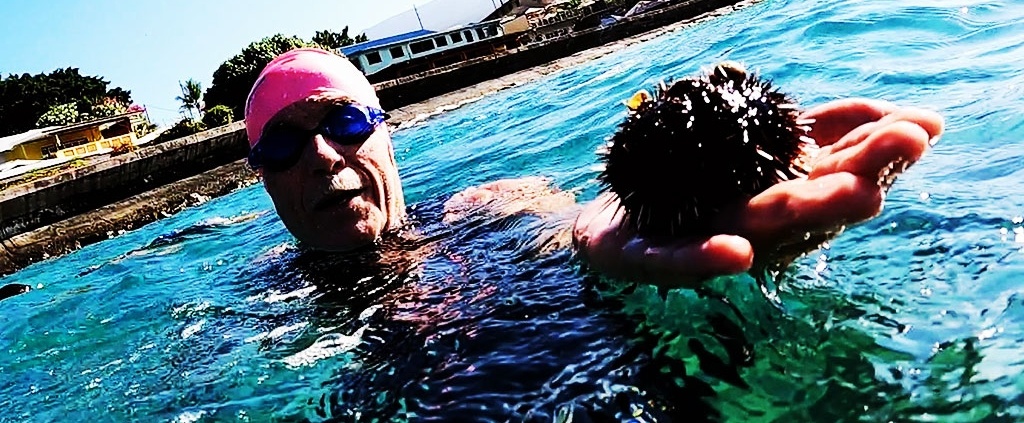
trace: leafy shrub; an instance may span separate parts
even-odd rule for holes
[[[186,118],[181,120],[154,140],[155,143],[159,143],[180,138],[200,132],[205,131],[207,128],[203,122]]]
[[[214,72],[211,86],[206,90],[204,98],[207,104],[225,105],[231,109],[236,119],[242,119],[244,115],[244,103],[259,74],[272,59],[280,54],[293,49],[305,47],[317,47],[315,43],[308,42],[296,36],[285,36],[280,33],[251,43],[238,54],[221,64]]]
[[[345,26],[341,33],[328,30],[316,31],[311,41],[315,44],[326,50],[336,50],[342,47],[362,42],[368,41],[367,35],[363,34],[358,35],[354,38],[351,38],[348,33],[348,26]]]
[[[133,130],[136,134],[136,138],[140,138],[140,139],[156,130],[158,127],[158,125],[150,123],[148,119],[134,125]]]
[[[109,88],[108,82],[101,77],[81,75],[76,67],[56,70],[47,74],[30,75],[26,73],[20,75],[12,74],[6,77],[0,77],[0,137],[24,132],[33,128],[40,118],[54,106],[76,103],[80,106],[78,110],[80,114],[89,113],[89,107],[99,99],[112,98],[124,104],[131,103],[130,92],[117,87]]]
[[[126,113],[128,108],[125,104],[113,99],[108,98],[103,100],[103,101],[93,105],[90,110],[90,114],[93,119],[115,116],[116,115]]]
[[[234,119],[233,112],[230,107],[223,105],[217,105],[205,111],[202,120],[203,124],[208,128],[213,128],[226,125],[232,123]]]
[[[36,126],[41,128],[51,126],[63,126],[95,119],[104,118],[126,113],[130,110],[124,103],[117,99],[108,97],[98,100],[93,103],[87,102],[74,102],[61,104],[53,106],[36,121]]]
[[[78,107],[76,102],[57,105],[50,107],[48,111],[38,118],[36,122],[36,127],[40,128],[52,126],[62,126],[78,122],[80,118]]]

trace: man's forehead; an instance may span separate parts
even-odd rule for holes
[[[326,89],[319,90],[313,93],[300,102],[321,104],[342,105],[356,103],[361,103],[347,92],[339,89],[325,88]]]
[[[326,113],[334,107],[358,103],[346,94],[338,92],[332,92],[313,95],[293,103],[285,107],[274,115],[267,123],[267,127],[283,122],[288,122],[304,124],[304,126],[314,126],[319,123]]]
[[[251,147],[259,140],[261,133],[267,124],[285,108],[305,108],[311,103],[323,103],[336,104],[353,102],[369,106],[379,107],[379,100],[372,85],[353,64],[341,56],[319,49],[295,49],[278,56],[266,66],[254,84],[246,103],[245,114],[247,136]]]

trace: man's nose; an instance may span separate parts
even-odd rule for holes
[[[303,154],[303,161],[307,162],[307,166],[315,176],[329,175],[339,172],[345,165],[345,159],[339,150],[335,145],[321,134],[315,134],[310,142],[313,144],[307,147]]]

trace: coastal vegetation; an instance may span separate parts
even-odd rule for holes
[[[119,87],[108,87],[109,82],[98,76],[81,75],[78,68],[69,68],[55,70],[49,73],[13,75],[0,79],[0,137],[21,133],[35,128],[39,125],[66,124],[106,116],[106,113],[122,109],[126,110],[132,103],[130,92]],[[48,115],[45,119],[41,119],[44,115]]]
[[[207,127],[212,128],[229,124],[235,121],[232,110],[225,105],[217,105],[207,110],[203,115],[202,121]]]
[[[259,74],[269,61],[278,55],[292,49],[307,47],[318,47],[333,51],[341,47],[359,42],[367,41],[366,34],[350,37],[347,26],[340,32],[327,30],[317,31],[309,41],[296,36],[273,35],[251,43],[239,53],[221,64],[214,73],[212,85],[204,93],[200,83],[193,79],[178,83],[182,94],[176,98],[183,114],[182,118],[157,138],[156,142],[162,142],[189,135],[231,123],[244,118],[244,101]]]
[[[154,141],[154,143],[158,143],[172,140],[190,135],[207,130],[207,126],[201,121],[190,118],[183,118],[158,136]]]
[[[53,126],[61,126],[133,112],[138,112],[146,110],[140,105],[127,106],[119,100],[109,98],[105,98],[93,104],[81,104],[76,102],[54,105],[35,122],[37,128],[41,128]],[[148,128],[147,133],[153,128]]]
[[[132,104],[131,92],[120,87],[110,87],[108,81],[99,76],[82,75],[78,68],[69,67],[35,75],[27,74],[12,74],[5,78],[0,78],[0,137],[17,134],[41,127],[66,125],[130,112],[145,111],[144,106]],[[159,140],[172,139],[171,135],[184,136],[210,128],[227,124],[243,118],[244,99],[262,68],[275,56],[288,50],[303,47],[319,47],[331,50],[367,40],[365,33],[351,37],[347,26],[340,32],[328,30],[317,31],[310,40],[278,34],[253,42],[238,54],[221,64],[213,74],[213,83],[204,93],[199,82],[191,78],[178,84],[183,92],[177,99],[185,116],[161,136]],[[156,127],[147,120],[133,129],[139,137],[153,131]]]
[[[353,38],[348,35],[348,26],[339,33],[327,30],[319,31],[308,41],[296,36],[286,36],[282,34],[273,35],[251,43],[238,54],[224,62],[214,71],[212,84],[205,94],[205,103],[211,107],[222,105],[227,107],[232,111],[235,121],[244,118],[244,101],[262,69],[276,56],[289,50],[306,47],[318,47],[333,51],[344,46],[368,40],[363,33]]]
[[[340,48],[349,45],[368,41],[368,37],[364,34],[357,35],[353,38],[348,35],[349,28],[345,26],[341,33],[327,30],[317,31],[312,38],[311,41],[323,48],[331,50]]]
[[[183,113],[183,117],[170,128],[159,135],[154,141],[156,143],[163,142],[201,132],[218,125],[210,126],[205,123],[205,116],[203,112],[204,96],[200,82],[190,78],[185,81],[179,81],[179,86],[181,91],[181,95],[177,96],[176,100],[181,103],[179,110]],[[197,119],[195,115],[200,115],[204,119]]]
[[[238,54],[224,62],[215,70],[211,86],[205,92],[206,103],[210,105],[223,105],[231,109],[236,119],[243,119],[245,98],[264,66],[274,57],[286,51],[297,48],[315,46],[313,43],[294,36],[289,37],[277,34],[251,43]]]
[[[189,119],[194,119],[194,112],[199,113],[203,107],[203,94],[200,82],[190,79],[179,84],[182,94],[175,99],[182,103],[181,110],[187,113]]]

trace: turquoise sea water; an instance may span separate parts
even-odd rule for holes
[[[296,249],[258,185],[1,279],[38,288],[0,304],[0,421],[567,421],[908,421],[1024,421],[1024,44],[1024,3],[1005,1],[789,1],[767,1],[491,96],[394,134],[406,195],[425,240],[348,255],[321,255]],[[937,110],[947,118],[946,136],[891,191],[882,216],[849,230],[763,285],[748,275],[715,280],[710,295],[675,290],[663,297],[651,288],[605,281],[582,272],[565,248],[546,249],[566,220],[523,215],[494,221],[479,217],[450,226],[437,222],[439,203],[460,189],[501,178],[543,174],[585,202],[596,195],[596,150],[626,115],[621,102],[637,90],[727,59],[745,62],[808,106],[847,96],[867,96]]]

